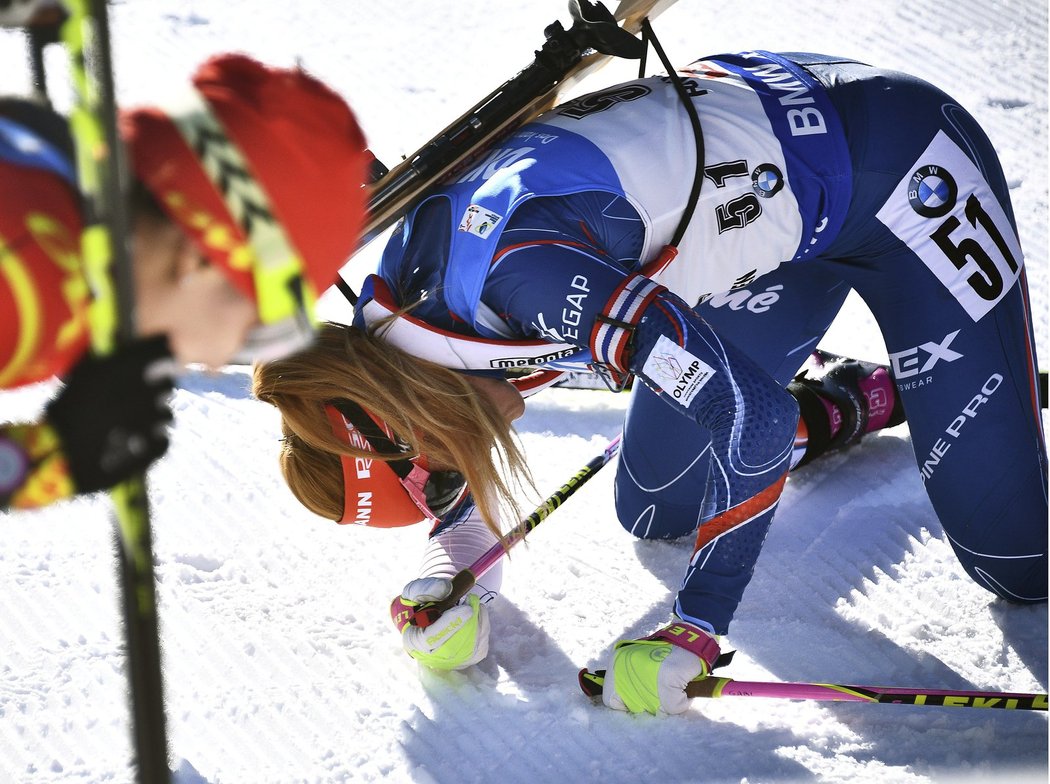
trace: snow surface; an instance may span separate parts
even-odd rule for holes
[[[403,653],[387,614],[388,603],[414,571],[426,535],[422,527],[387,532],[337,527],[300,509],[278,478],[276,412],[248,397],[246,368],[214,374],[186,373],[174,398],[176,420],[171,451],[150,474],[172,764],[178,784],[341,782],[838,782],[1046,781],[1047,714],[726,698],[707,702],[678,717],[627,716],[592,704],[575,687],[578,668],[601,666],[613,641],[645,633],[664,621],[691,550],[689,541],[640,543],[613,520],[610,469],[603,472],[514,551],[501,600],[492,606],[492,652],[484,664],[459,674],[422,671]],[[793,475],[728,642],[740,652],[728,674],[735,678],[1041,692],[1047,690],[1047,607],[1006,607],[970,581],[957,565],[918,480],[905,425]],[[416,0],[356,3],[140,0],[112,6],[118,91],[126,104],[160,95],[210,52],[241,49],[280,65],[300,60],[351,100],[380,158],[395,162],[528,62],[549,21],[570,21],[562,2],[465,4]],[[1047,358],[1047,3],[1025,0],[909,0],[857,3],[682,0],[655,25],[674,61],[747,48],[825,51],[904,70],[937,82],[978,117],[1001,152],[1026,248],[1040,354]],[[0,516],[0,782],[121,782],[133,779],[110,513],[105,498],[87,498],[36,513]],[[542,495],[559,485],[619,431],[626,396],[559,389],[534,400],[519,429]],[[827,349],[878,360],[886,353],[868,312],[853,298],[823,344]],[[18,35],[0,34],[0,62],[7,90],[23,90],[23,49]],[[51,390],[44,386],[0,396],[0,418],[32,416]],[[348,277],[362,276],[376,254],[371,246],[348,266]],[[632,76],[631,65],[601,73],[589,88]],[[327,297],[326,313],[339,319],[339,300]],[[62,53],[52,52],[48,66],[62,74]],[[62,104],[63,82],[55,76],[51,89]]]

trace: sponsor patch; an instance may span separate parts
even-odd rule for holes
[[[920,474],[924,484],[933,477],[937,468],[953,444],[960,438],[963,427],[978,416],[980,407],[990,402],[993,396],[1003,383],[1004,377],[998,373],[993,373],[981,387],[979,393],[974,395],[968,403],[943,432],[942,436],[936,439],[920,467]]]
[[[763,198],[770,198],[780,191],[784,185],[784,178],[778,167],[770,163],[763,163],[756,167],[752,173],[752,188],[757,195]]]
[[[490,367],[500,369],[524,367],[537,367],[579,353],[579,348],[573,347],[544,354],[540,354],[533,356],[511,357],[503,357],[491,359],[489,363]]]
[[[957,202],[958,192],[957,184],[946,168],[931,164],[920,167],[911,175],[908,193],[909,203],[915,212],[924,218],[935,218],[942,217],[950,212]]]
[[[466,232],[484,238],[488,236],[498,223],[502,220],[502,216],[472,203],[465,211],[458,228],[459,231]]]
[[[712,378],[716,371],[697,357],[667,338],[661,335],[643,365],[643,373],[669,396],[681,405],[687,408],[704,385]]]
[[[954,330],[939,341],[927,341],[920,345],[897,352],[890,352],[889,357],[894,378],[898,380],[928,373],[940,361],[953,362],[963,357],[963,354],[950,348],[950,344],[958,335],[961,330]]]

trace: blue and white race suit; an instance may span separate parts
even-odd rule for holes
[[[1035,359],[1023,263],[1005,181],[994,150],[974,120],[948,96],[913,77],[816,55],[749,52],[705,58],[680,70],[704,131],[703,183],[696,209],[672,262],[655,270],[645,266],[671,238],[685,208],[697,167],[695,138],[680,99],[665,76],[635,80],[573,100],[528,124],[415,208],[396,231],[362,296],[355,322],[362,326],[400,306],[423,300],[385,335],[408,352],[476,373],[526,365],[636,374],[616,482],[617,513],[623,526],[643,539],[697,535],[697,547],[674,603],[677,615],[724,634],[750,578],[787,474],[798,414],[794,400],[782,389],[823,335],[852,287],[867,301],[883,331],[926,489],[964,568],[983,586],[1010,600],[1046,599],[1046,455],[1035,392]],[[751,297],[763,307],[736,307]]]

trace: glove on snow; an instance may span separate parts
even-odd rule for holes
[[[452,580],[439,577],[427,577],[414,580],[406,585],[401,595],[391,603],[391,617],[402,635],[403,647],[409,655],[430,668],[443,670],[462,669],[477,663],[488,655],[489,623],[486,608],[475,594],[468,594],[461,603],[444,612],[438,619],[425,628],[410,625],[408,619],[415,608],[424,603],[439,601],[449,596],[452,590]]]
[[[132,342],[103,357],[84,356],[72,369],[60,394],[46,409],[46,419],[57,433],[77,492],[86,493],[109,488],[145,469],[165,452],[168,446],[167,424],[173,420],[168,401],[172,388],[175,367],[165,335]]]
[[[606,707],[635,713],[640,712],[676,714],[685,711],[690,703],[685,691],[688,681],[708,676],[719,656],[720,648],[715,637],[699,627],[681,620],[677,620],[644,639],[618,642],[615,646],[611,666],[607,667],[602,697]]]

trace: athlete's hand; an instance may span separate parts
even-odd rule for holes
[[[719,655],[720,649],[716,638],[701,628],[680,620],[676,620],[642,640],[619,641],[615,646],[611,664],[606,671],[602,698],[606,707],[635,713],[640,712],[676,714],[686,710],[690,702],[685,690],[689,681],[709,675]]]
[[[87,355],[78,361],[65,379],[65,387],[47,407],[46,420],[58,435],[77,493],[87,493],[109,488],[145,469],[169,447],[167,428],[173,417],[169,404],[176,366],[172,358],[166,337],[152,337],[133,341],[102,357]]]
[[[469,594],[457,605],[447,610],[436,620],[424,628],[411,625],[409,619],[416,608],[424,603],[444,600],[452,592],[452,581],[446,578],[430,577],[414,580],[406,585],[401,594],[391,604],[391,617],[402,635],[403,647],[409,655],[430,668],[448,670],[466,668],[484,659],[488,652],[489,624],[486,607],[481,604],[476,594]]]

